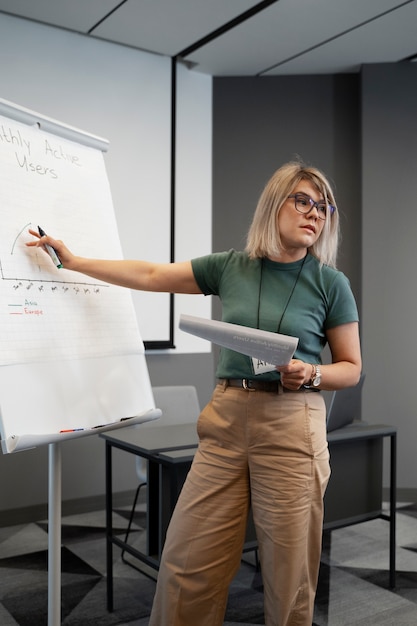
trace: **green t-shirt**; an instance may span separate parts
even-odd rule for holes
[[[294,357],[310,363],[320,363],[322,350],[326,344],[325,330],[350,322],[358,321],[358,311],[348,280],[343,273],[325,265],[321,267],[317,259],[309,253],[305,259],[290,263],[273,262],[266,258],[251,260],[245,252],[231,251],[212,254],[192,260],[192,267],[198,286],[205,295],[218,295],[222,304],[222,321],[298,337],[299,341]],[[222,347],[216,374],[220,378],[255,378],[251,357]],[[257,375],[256,379],[271,380],[279,379],[279,373],[274,371]]]

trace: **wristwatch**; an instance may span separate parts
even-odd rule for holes
[[[313,371],[309,386],[316,387],[318,387],[321,383],[321,372],[320,365],[317,364],[313,364],[312,367],[313,367]]]

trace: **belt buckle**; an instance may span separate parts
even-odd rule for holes
[[[242,385],[243,389],[244,389],[248,391],[255,391],[255,389],[250,387],[248,383],[250,381],[247,379],[242,379]]]

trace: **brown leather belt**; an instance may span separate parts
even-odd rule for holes
[[[302,387],[295,390],[291,390],[283,387],[281,383],[277,381],[266,381],[250,379],[218,379],[218,382],[227,386],[235,387],[250,391],[254,390],[275,393],[279,393],[280,388],[282,392],[316,392],[320,389]]]

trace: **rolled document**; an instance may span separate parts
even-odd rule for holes
[[[201,318],[182,314],[180,317],[179,328],[184,331],[210,341],[219,345],[274,365],[285,365],[291,360],[298,345],[299,338],[229,323]]]

